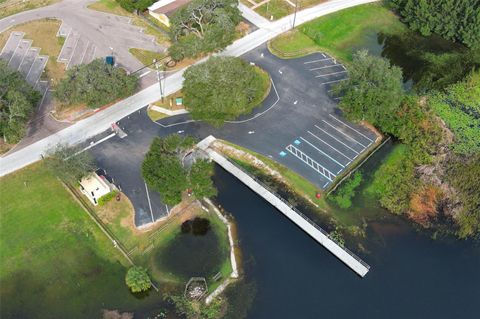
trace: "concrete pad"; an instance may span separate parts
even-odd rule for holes
[[[27,81],[30,85],[35,86],[38,81],[39,80],[42,73],[48,60],[48,56],[38,56],[34,61],[32,66],[26,78]]]
[[[18,70],[26,54],[30,48],[31,46],[32,41],[30,40],[21,40],[8,64],[9,67],[13,70]]]
[[[59,55],[57,60],[58,62],[62,62],[68,64],[70,60],[71,59],[80,36],[78,33],[72,32],[71,32],[68,37],[67,37]]]
[[[57,37],[67,37],[72,30],[72,28],[67,24],[63,22],[62,23],[57,33]]]
[[[76,45],[75,49],[71,58],[66,68],[68,69],[75,65],[81,64],[89,44],[89,41],[83,37],[80,37]]]
[[[21,73],[25,76],[29,73],[30,69],[33,64],[34,60],[36,59],[40,52],[40,48],[30,48],[26,53],[22,62],[18,70]]]
[[[7,41],[0,54],[0,59],[4,60],[8,63],[12,57],[17,47],[25,34],[26,33],[20,32],[12,32],[9,37]]]

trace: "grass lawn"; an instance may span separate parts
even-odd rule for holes
[[[53,4],[61,0],[30,0],[26,1],[20,0],[0,0],[0,19],[20,12],[37,8]]]
[[[133,56],[143,64],[146,66],[151,66],[149,67],[154,68],[155,66],[150,64],[152,64],[154,59],[158,61],[166,57],[165,53],[161,53],[135,48],[130,48],[129,51]]]
[[[222,140],[222,143],[231,146],[244,152],[250,154],[265,163],[266,165],[280,173],[285,180],[288,185],[292,187],[298,194],[307,198],[317,205],[322,209],[328,209],[328,205],[323,197],[319,198],[319,199],[315,196],[317,192],[320,192],[320,189],[310,182],[298,174],[284,166],[269,158],[253,151],[235,144]],[[245,159],[235,158],[238,160],[245,163],[245,164],[250,165]]]
[[[284,0],[271,0],[268,4],[266,3],[254,9],[257,13],[261,15],[270,20],[272,15],[274,20],[275,20],[294,13],[295,9],[295,4],[296,0],[290,0],[290,3]],[[298,0],[298,11],[321,3],[326,2],[326,0]],[[240,1],[249,7],[252,7],[252,3],[247,0],[242,0]],[[264,0],[253,0],[258,4]]]
[[[102,309],[134,310],[148,304],[158,303],[162,299],[160,295],[151,296],[142,300],[133,297],[124,283],[126,268],[124,259],[108,239],[91,220],[84,210],[79,206],[56,178],[41,164],[41,163],[33,165],[2,178],[0,185],[0,205],[2,209],[0,217],[0,250],[1,254],[0,281],[0,297],[2,304],[0,310],[1,318],[99,318]]]
[[[41,19],[14,26],[7,31],[0,33],[0,47],[3,47],[5,43],[6,43],[11,32],[16,31],[20,31],[25,32],[24,39],[32,40],[32,47],[37,47],[41,48],[40,55],[48,55],[49,57],[45,70],[46,72],[41,77],[45,79],[53,79],[52,84],[57,83],[59,79],[63,78],[65,74],[65,63],[57,62],[57,58],[60,53],[64,40],[60,39],[56,35],[61,24],[61,20],[51,19]]]
[[[285,53],[298,51],[308,49],[312,49],[312,41],[316,44],[319,50],[325,51],[346,62],[350,61],[355,50],[358,47],[364,42],[372,31],[381,32],[388,34],[404,33],[407,29],[391,11],[379,4],[365,4],[330,14],[319,18],[298,27],[298,31],[288,36],[282,35],[271,41],[275,48],[283,49]]]
[[[155,122],[161,119],[170,116],[164,113],[153,110],[149,108],[147,111],[147,115],[149,116],[151,120]]]

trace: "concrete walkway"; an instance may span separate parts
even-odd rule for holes
[[[286,203],[242,170],[229,161],[224,157],[209,147],[211,143],[215,141],[214,136],[209,136],[196,145],[208,154],[212,160],[218,164],[275,207],[289,219],[349,267],[360,276],[363,277],[368,273],[370,267],[358,257],[347,249],[341,246],[331,239],[327,233],[317,225],[302,214]]]

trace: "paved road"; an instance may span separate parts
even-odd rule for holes
[[[155,84],[109,108],[41,140],[5,157],[0,158],[0,176],[6,175],[41,159],[41,155],[54,145],[60,142],[74,144],[84,141],[108,129],[112,123],[116,122],[130,114],[159,99],[160,95],[159,87]],[[222,52],[221,55],[239,56],[255,48],[291,28],[292,16],[288,16],[266,26],[261,25],[258,30],[236,41]],[[297,17],[298,25],[324,15],[350,7],[366,3],[375,2],[375,0],[335,0],[298,12]],[[167,77],[166,94],[174,93],[182,87],[184,69]],[[0,20],[0,26],[3,20]]]
[[[370,130],[348,122],[341,116],[334,100],[328,95],[329,83],[337,75],[335,70],[342,67],[324,54],[316,53],[302,58],[283,60],[271,55],[265,44],[241,56],[247,61],[256,63],[270,74],[275,86],[266,99],[253,113],[228,123],[217,129],[203,122],[193,122],[188,114],[175,116],[163,119],[155,123],[149,119],[145,108],[131,114],[117,123],[129,135],[122,139],[116,136],[107,141],[97,145],[91,149],[99,167],[106,169],[132,201],[136,211],[135,220],[137,226],[145,225],[166,215],[168,210],[161,202],[159,194],[146,189],[140,171],[141,163],[154,137],[176,133],[193,135],[200,139],[210,135],[233,142],[269,157],[297,172],[312,182],[320,189],[328,187],[334,178],[351,164],[352,160],[366,150],[376,137]]]

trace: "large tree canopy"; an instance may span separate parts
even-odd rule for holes
[[[151,145],[142,165],[142,174],[148,185],[160,193],[165,204],[174,206],[181,201],[183,192],[189,188],[192,190],[193,195],[197,198],[209,197],[215,195],[216,191],[212,183],[211,176],[213,173],[213,164],[203,160],[196,160],[190,168],[182,166],[182,158],[186,153],[195,144],[195,140],[191,137],[182,137],[176,133],[163,138],[155,138]]]
[[[35,90],[28,84],[20,73],[9,69],[4,61],[0,60],[0,134],[6,143],[16,143],[24,136],[26,128],[26,124],[32,114],[35,107],[41,98],[40,93]]]
[[[354,54],[352,63],[349,69],[349,79],[338,84],[334,89],[336,93],[343,96],[340,104],[341,108],[345,111],[348,117],[355,120],[364,119],[372,124],[380,127],[386,125],[390,121],[391,117],[398,108],[402,100],[404,93],[402,82],[402,73],[401,69],[395,66],[391,66],[388,60],[382,58],[369,55],[365,49]]]
[[[191,3],[177,10],[170,20],[170,30],[172,45],[169,50],[170,54],[174,60],[180,60],[187,57],[195,57],[203,53],[215,51],[224,48],[234,40],[235,34],[235,27],[241,20],[241,14],[238,8],[238,0],[193,0]]]
[[[459,41],[470,47],[476,47],[480,46],[480,0],[390,0],[389,2],[397,9],[411,29],[415,31],[419,31],[422,35],[427,36],[435,33],[447,39]]]
[[[62,103],[68,105],[85,103],[92,108],[97,108],[121,98],[131,95],[136,89],[138,78],[133,75],[127,75],[125,70],[106,64],[102,59],[98,59],[88,64],[77,65],[67,71],[66,77],[59,82],[56,88],[55,95]]]
[[[229,57],[213,57],[204,63],[190,67],[184,74],[185,79],[183,88],[182,90],[185,96],[185,104],[192,115],[193,119],[204,120],[215,125],[220,125],[226,120],[230,120],[234,119],[240,115],[250,113],[261,101],[270,85],[267,74],[239,58]]]

